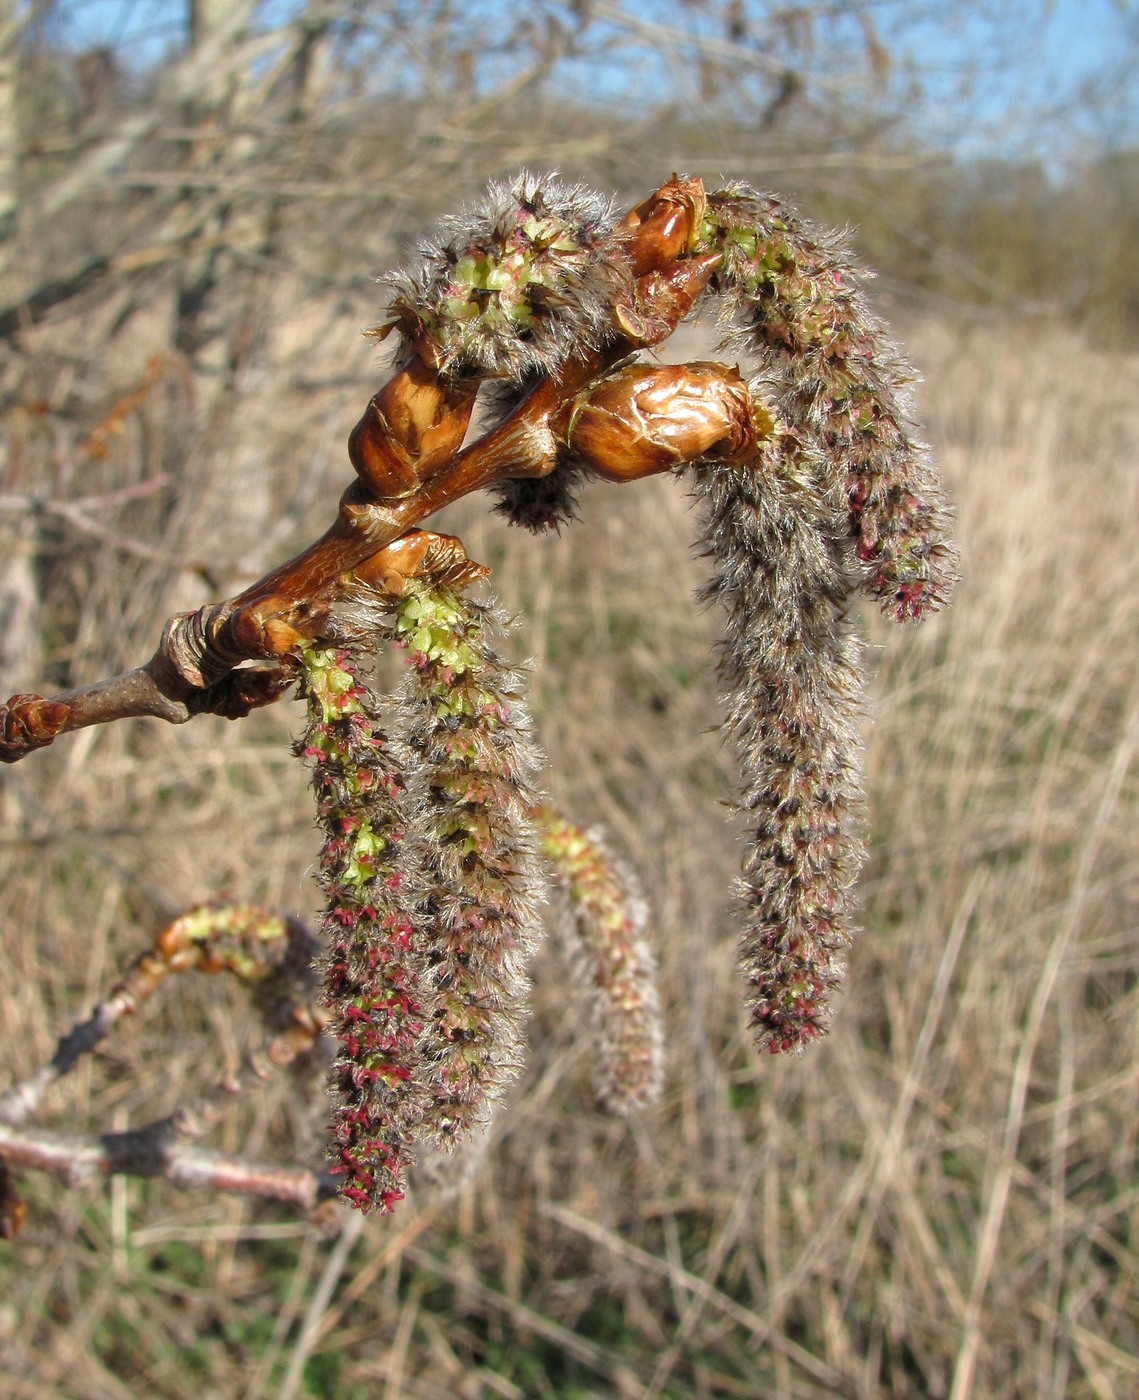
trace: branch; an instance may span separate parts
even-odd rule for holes
[[[163,1178],[180,1187],[204,1188],[283,1201],[309,1212],[319,1200],[336,1194],[332,1176],[305,1168],[255,1163],[230,1155],[206,1151],[171,1138],[167,1119],[139,1130],[97,1135],[62,1134],[0,1125],[0,1157],[7,1166],[47,1172],[73,1188],[100,1177],[116,1175]],[[13,1214],[0,1203],[0,1237],[10,1238],[20,1226],[7,1226],[12,1234],[4,1234],[5,1222]]]
[[[297,1009],[287,1030],[264,1041],[234,1073],[224,1076],[214,1087],[166,1117],[134,1130],[97,1135],[60,1134],[19,1126],[38,1106],[47,1087],[89,1053],[126,1012],[134,1009],[128,992],[121,989],[89,1019],[62,1039],[52,1063],[37,1075],[7,1091],[0,1103],[0,1164],[50,1172],[74,1187],[101,1175],[161,1176],[179,1186],[206,1187],[282,1200],[309,1210],[319,1197],[336,1194],[332,1175],[311,1170],[250,1163],[240,1158],[204,1151],[191,1144],[220,1120],[227,1104],[246,1088],[266,1082],[313,1046],[323,1029],[325,1016],[315,1005]],[[0,1237],[4,1237],[4,1190],[14,1191],[6,1171],[0,1175]]]
[[[20,694],[0,708],[0,762],[14,762],[66,732],[127,717],[150,716],[179,724],[202,712],[238,718],[281,697],[294,678],[286,657],[302,643],[318,640],[348,575],[400,592],[421,566],[437,574],[436,535],[407,548],[402,539],[423,519],[474,490],[506,479],[549,476],[571,441],[575,412],[596,383],[620,361],[667,338],[694,306],[722,258],[720,253],[688,255],[705,205],[701,182],[674,180],[633,210],[591,249],[593,276],[605,285],[604,313],[594,310],[594,344],[561,356],[503,421],[462,450],[479,383],[496,373],[492,365],[447,372],[455,353],[438,327],[428,326],[406,300],[389,329],[399,329],[407,353],[395,375],[373,399],[348,444],[359,479],[343,495],[337,520],[319,541],[231,600],[170,619],[152,660],[132,672],[52,697]],[[674,457],[645,464],[637,476],[677,465]],[[236,671],[245,662],[273,660],[272,668]],[[536,244],[535,263],[547,249]]]
[[[191,910],[165,927],[92,1014],[61,1038],[49,1065],[0,1094],[0,1239],[13,1237],[23,1220],[22,1206],[10,1176],[10,1165],[51,1172],[73,1186],[103,1174],[162,1176],[180,1186],[204,1186],[285,1200],[309,1209],[320,1195],[334,1195],[331,1177],[304,1169],[262,1165],[197,1149],[192,1143],[217,1122],[236,1095],[270,1079],[316,1045],[327,1019],[311,998],[316,981],[310,965],[318,944],[300,920],[253,905],[207,904]],[[25,1127],[53,1083],[73,1070],[83,1056],[92,1053],[120,1020],[146,1002],[169,976],[192,970],[209,973],[227,972],[251,988],[263,1014],[281,1028],[246,1056],[240,1067],[166,1117],[131,1131],[97,1135],[60,1134]]]
[[[90,1017],[61,1037],[51,1061],[34,1075],[0,1093],[0,1123],[16,1128],[37,1112],[48,1087],[73,1070],[83,1056],[92,1053],[123,1017],[137,1011],[170,975],[194,970],[210,973],[229,972],[245,984],[260,989],[263,1012],[284,1029],[250,1057],[238,1074],[222,1082],[232,1094],[248,1077],[267,1078],[266,1063],[281,1069],[312,1043],[324,1020],[310,1002],[316,983],[310,965],[319,945],[299,918],[281,916],[262,906],[211,902],[193,908],[163,928],[150,949],[139,956]],[[201,1101],[191,1112],[187,1122],[202,1112]]]

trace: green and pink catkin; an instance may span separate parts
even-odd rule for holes
[[[388,1210],[401,1198],[429,1095],[424,1068],[423,1033],[431,1003],[423,985],[425,968],[415,845],[408,837],[403,763],[380,723],[380,702],[354,648],[306,649],[300,657],[309,720],[296,748],[311,766],[318,821],[324,833],[319,878],[327,901],[322,930],[324,995],[337,1052],[332,1071],[334,1171],[341,1176],[340,1194],[358,1208]]]
[[[494,614],[449,587],[416,589],[395,607],[391,626],[337,648],[304,650],[299,657],[309,720],[297,749],[310,764],[323,840],[320,879],[325,892],[323,990],[337,1051],[332,1073],[334,1162],[342,1196],[361,1209],[390,1210],[402,1196],[417,1144],[450,1150],[482,1125],[521,1065],[520,1033],[529,985],[525,968],[540,928],[537,913],[543,890],[530,814],[538,762],[513,672],[504,668],[487,635]],[[407,649],[409,678],[394,698],[379,697],[367,672],[368,656],[386,639]],[[388,714],[390,734],[380,724],[381,710]]]
[[[425,890],[422,914],[427,985],[433,1006],[421,1045],[431,1089],[422,1132],[437,1146],[445,1147],[485,1123],[491,1108],[521,1067],[520,1029],[529,988],[526,965],[542,929],[538,915],[544,888],[530,813],[540,764],[519,694],[518,676],[505,667],[491,641],[494,612],[453,589],[414,592],[399,609],[395,628],[412,664],[397,703],[410,774],[409,799],[422,856]]]

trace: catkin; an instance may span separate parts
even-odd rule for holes
[[[573,914],[574,941],[572,963],[578,981],[588,999],[595,1037],[591,1045],[594,1087],[599,1102],[611,1112],[627,1116],[658,1102],[664,1086],[664,1028],[657,982],[657,961],[646,936],[649,909],[632,871],[612,855],[601,829],[577,826],[546,805],[535,813],[543,856],[549,861],[556,881],[567,891]]]
[[[754,364],[767,380],[771,404],[845,494],[853,569],[862,589],[894,620],[918,619],[945,603],[956,579],[956,556],[948,536],[950,513],[927,450],[914,433],[909,388],[917,378],[869,307],[863,287],[868,275],[855,261],[843,236],[818,229],[776,198],[737,185],[710,195],[701,247],[724,254],[711,289],[723,295],[724,348]]]
[[[413,664],[397,703],[411,775],[408,809],[421,851],[426,894],[424,903],[426,975],[434,1010],[424,1025],[422,1050],[431,1088],[422,1132],[444,1149],[486,1122],[492,1107],[521,1067],[520,1029],[529,990],[526,964],[540,934],[538,912],[543,886],[530,815],[539,760],[518,695],[518,677],[504,666],[488,637],[495,613],[449,588],[415,590],[401,605],[396,624]]]
[[[318,820],[324,832],[319,879],[327,900],[322,926],[324,994],[337,1053],[332,1070],[334,1171],[341,1176],[340,1194],[358,1208],[388,1211],[403,1197],[407,1172],[428,1099],[422,1056],[422,1030],[431,1008],[426,981],[413,847],[406,841],[403,766],[379,723],[380,703],[353,651],[313,648],[301,653],[302,689],[308,703],[307,725],[296,749],[311,765]]]
[[[755,462],[732,468],[710,465],[695,471],[696,489],[705,502],[703,541],[715,569],[706,593],[724,605],[727,623],[719,661],[728,730],[738,747],[743,775],[741,802],[751,827],[739,890],[746,915],[740,954],[753,1030],[761,1047],[772,1052],[798,1049],[826,1029],[830,991],[842,977],[841,951],[850,940],[850,891],[862,852],[851,822],[859,807],[855,724],[860,681],[856,648],[846,616],[848,584],[843,568],[844,502],[822,464],[805,456],[795,435],[777,428],[761,444]]]

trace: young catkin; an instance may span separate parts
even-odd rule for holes
[[[318,819],[324,833],[319,879],[327,900],[323,924],[324,997],[337,1052],[332,1071],[334,1171],[343,1177],[339,1193],[359,1209],[389,1211],[404,1194],[405,1177],[428,1098],[422,1062],[422,1030],[430,1012],[416,901],[418,893],[413,864],[414,850],[404,838],[404,770],[379,723],[379,703],[355,654],[347,649],[307,649],[301,653],[302,689],[308,703],[307,724],[296,749],[311,764]]]
[[[628,275],[624,262],[614,258],[611,235],[614,223],[612,203],[584,185],[523,171],[511,184],[492,183],[479,205],[441,221],[420,247],[414,263],[384,279],[393,290],[389,320],[377,333],[396,328],[427,362],[447,376],[479,375],[521,381],[533,374],[554,372],[569,356],[586,352],[611,330],[611,309],[619,279]]]
[[[531,786],[539,765],[514,673],[506,669],[487,636],[495,622],[494,612],[448,587],[423,587],[404,599],[397,614],[397,631],[407,647],[411,668],[398,700],[410,774],[409,811],[422,856],[425,891],[424,911],[426,979],[434,1006],[420,1041],[431,1092],[422,1134],[444,1149],[486,1122],[490,1109],[520,1068],[519,1030],[529,993],[526,964],[539,935],[538,908],[543,887],[530,811],[535,802]]]
[[[628,1116],[658,1101],[664,1086],[664,1029],[657,983],[657,961],[645,935],[649,909],[632,872],[611,854],[601,829],[576,826],[551,807],[543,806],[535,812],[542,854],[550,864],[555,880],[566,890],[573,912],[574,944],[572,961],[577,978],[588,998],[596,1037],[591,1047],[596,1097],[608,1111]]]
[[[776,198],[739,185],[709,195],[701,248],[723,252],[712,290],[724,294],[725,348],[753,362],[769,381],[777,411],[818,457],[823,468],[845,491],[856,574],[863,589],[895,620],[917,619],[946,602],[956,578],[956,557],[948,536],[950,512],[925,447],[915,436],[910,414],[909,387],[917,377],[868,306],[863,287],[868,274],[855,263],[843,236],[817,229]]]
[[[841,951],[850,940],[849,894],[862,851],[850,823],[858,804],[854,719],[860,689],[856,650],[846,618],[848,583],[844,572],[845,500],[822,462],[810,457],[794,433],[776,426],[761,442],[755,461],[738,467],[702,466],[695,472],[696,490],[705,502],[703,539],[715,568],[707,593],[725,606],[726,626],[720,661],[727,729],[738,745],[743,772],[742,805],[752,826],[740,889],[746,917],[740,955],[753,1028],[761,1048],[776,1052],[800,1048],[825,1030],[830,990],[842,977]]]
[[[566,454],[547,476],[535,478],[507,478],[494,483],[487,489],[495,501],[494,511],[512,524],[538,534],[560,529],[578,518],[578,495],[587,475],[583,466],[572,454]],[[537,380],[529,376],[517,380],[508,379],[493,385],[485,395],[490,421],[501,421],[523,398]]]

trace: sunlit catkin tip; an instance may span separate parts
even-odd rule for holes
[[[567,891],[573,912],[576,938],[573,961],[577,979],[588,997],[595,1030],[593,1076],[598,1101],[611,1112],[627,1115],[658,1102],[664,1085],[664,1036],[655,957],[645,935],[648,907],[631,872],[611,855],[600,829],[576,826],[546,805],[535,810],[541,853],[549,862],[557,882]]]

